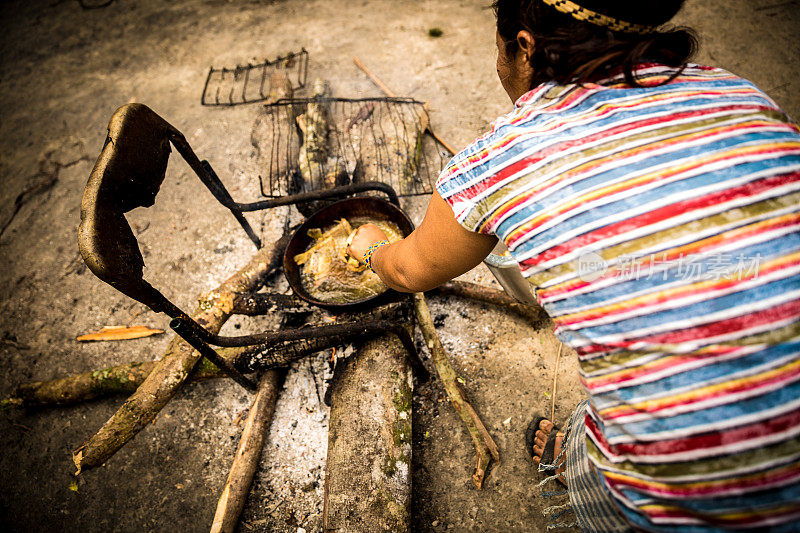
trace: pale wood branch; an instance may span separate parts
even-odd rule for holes
[[[482,488],[487,470],[492,460],[499,462],[500,458],[498,448],[474,409],[467,400],[462,389],[458,383],[456,374],[450,362],[447,354],[435,329],[428,306],[422,293],[415,293],[414,298],[416,317],[432,357],[434,365],[452,405],[467,428],[475,446],[476,452],[475,468],[472,479],[478,489]]]
[[[249,411],[229,474],[218,503],[210,531],[214,533],[231,533],[235,531],[260,459],[262,448],[267,436],[277,400],[279,390],[285,374],[285,370],[269,370],[260,377],[259,387]]]

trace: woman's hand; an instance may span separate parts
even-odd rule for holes
[[[466,272],[479,265],[497,243],[497,237],[469,231],[457,221],[451,208],[438,193],[433,192],[424,219],[411,234],[404,239],[378,249],[372,256],[373,269],[383,282],[391,288],[401,292],[424,292]],[[379,229],[364,225],[359,230],[359,235],[353,234],[352,251],[353,255],[362,259],[369,245],[384,238]]]
[[[348,254],[363,263],[365,254],[370,245],[381,240],[388,240],[383,231],[376,225],[371,223],[367,223],[359,227],[354,234],[350,245],[347,249]]]

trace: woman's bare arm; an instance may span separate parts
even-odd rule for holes
[[[497,241],[497,237],[470,232],[457,222],[450,207],[437,193],[433,193],[423,221],[408,237],[396,243],[379,248],[372,254],[372,268],[389,287],[402,292],[422,292],[433,288],[474,268],[491,252]],[[381,238],[380,234],[360,229],[351,246],[351,251],[355,257],[362,257],[368,246]]]

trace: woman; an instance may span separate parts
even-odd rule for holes
[[[678,12],[683,0],[644,1],[559,0],[497,0],[497,73],[515,108],[495,121],[489,131],[452,159],[439,178],[423,222],[407,239],[389,246],[376,226],[360,227],[349,251],[365,260],[387,285],[401,291],[424,291],[474,268],[501,238],[535,289],[538,300],[554,321],[558,337],[578,353],[581,377],[589,399],[573,413],[563,442],[547,419],[538,424],[532,451],[541,470],[564,472],[573,508],[584,531],[707,531],[771,527],[778,531],[794,530],[800,511],[800,153],[799,128],[752,84],[720,69],[687,64],[696,42],[687,29],[658,29]]]

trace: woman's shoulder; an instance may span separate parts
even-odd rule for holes
[[[508,142],[508,125],[513,123],[516,107],[515,109],[497,118],[489,124],[488,129],[463,149],[454,155],[441,172],[437,180],[437,188],[441,190],[446,182],[470,180],[470,176],[474,175],[475,171],[489,163],[494,155]]]
[[[646,62],[638,65],[633,71],[633,75],[641,87],[650,88],[695,81],[728,80],[743,80],[725,69],[713,66],[691,63],[679,67],[667,65],[660,63],[650,63]],[[638,87],[630,87],[621,71],[596,83],[610,88],[617,87],[640,88]]]
[[[609,113],[623,111],[631,118],[641,111],[646,112],[660,104],[677,108],[696,107],[705,108],[707,101],[712,100],[715,105],[723,105],[727,102],[746,102],[782,114],[780,108],[769,96],[750,81],[722,68],[698,64],[688,64],[681,67],[675,67],[657,63],[642,63],[633,71],[635,84],[620,71],[591,83],[573,84],[548,83],[528,92],[519,99],[509,117],[511,122],[518,122],[520,116],[534,124],[543,120],[568,122],[590,120]],[[792,122],[790,118],[785,117],[785,121]]]
[[[723,68],[691,63],[678,67],[657,63],[641,63],[632,72],[635,83],[631,84],[631,80],[620,70],[609,73],[590,82],[561,84],[554,82],[545,83],[522,95],[515,104],[515,108],[533,108],[544,110],[564,111],[562,102],[574,100],[578,95],[583,96],[597,94],[622,97],[640,94],[654,94],[673,91],[688,84],[706,84],[710,86],[746,86],[758,91],[753,83]]]
[[[666,117],[671,113],[718,114],[743,107],[760,112],[771,121],[792,123],[771,98],[749,81],[719,67],[691,64],[678,68],[654,63],[640,65],[635,72],[639,86],[628,85],[622,74],[591,83],[571,84],[545,83],[522,95],[508,112],[496,118],[485,132],[452,158],[440,175],[437,184],[442,185],[447,181],[457,186],[493,176],[493,168],[507,160],[522,157],[555,142],[569,142],[599,128],[617,126],[621,120],[635,123],[644,116]]]

